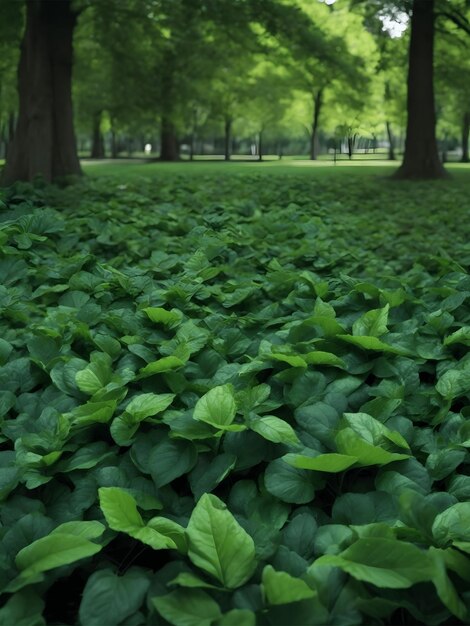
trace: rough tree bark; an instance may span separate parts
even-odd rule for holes
[[[161,130],[160,139],[161,143],[160,156],[161,161],[179,161],[179,145],[174,124],[167,116],[162,116],[161,123]]]
[[[469,145],[470,121],[470,112],[465,112],[462,122],[462,153],[461,162],[466,163],[470,162]]]
[[[31,181],[38,175],[49,181],[71,175],[81,175],[81,170],[77,154],[73,123],[71,83],[73,56],[73,36],[77,15],[72,9],[72,0],[26,0],[26,28],[22,43],[18,74],[19,114],[14,136],[9,148],[2,180],[3,184],[10,184],[18,180]]]
[[[435,130],[436,122],[433,75],[433,63],[435,20],[434,4],[436,0],[413,0],[409,54],[407,109],[408,114],[404,161],[393,177],[400,179],[433,179],[446,177],[447,173],[439,159]]]
[[[314,96],[313,101],[313,110],[312,131],[310,137],[310,160],[317,160],[318,150],[318,137],[319,119],[322,106],[323,102],[323,89],[319,89]]]
[[[105,151],[104,140],[103,135],[101,131],[101,122],[102,112],[97,110],[93,117],[93,128],[92,139],[91,158],[105,158]]]
[[[386,127],[389,144],[388,155],[388,160],[392,161],[396,160],[395,151],[395,139],[393,135],[390,121],[386,120]]]
[[[231,158],[231,152],[232,130],[232,119],[229,117],[225,118],[224,131],[224,160],[228,162]]]

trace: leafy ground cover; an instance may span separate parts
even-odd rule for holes
[[[189,177],[177,170],[167,177],[97,178],[67,190],[19,188],[4,191],[1,213],[0,475],[2,539],[0,624],[232,626],[439,624],[469,623],[470,541],[470,357],[468,176],[434,184],[398,185],[376,175],[268,176],[251,171],[229,177],[212,171]]]

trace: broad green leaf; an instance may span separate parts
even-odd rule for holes
[[[358,580],[370,583],[378,587],[400,589],[409,587],[420,582],[431,581],[436,573],[434,563],[428,554],[411,543],[383,538],[364,538],[357,541],[338,555],[325,555],[313,562],[316,567],[325,565],[338,567]]]
[[[232,424],[237,410],[232,385],[226,384],[213,388],[198,400],[194,409],[193,419],[205,422],[217,428],[223,428]]]
[[[342,369],[346,369],[346,365],[344,361],[332,353],[318,350],[302,355],[302,356],[306,363],[310,365],[326,365]]]
[[[110,528],[116,531],[125,533],[157,550],[168,548],[177,548],[176,544],[171,538],[144,524],[141,516],[137,510],[136,502],[132,496],[122,489],[115,487],[100,487],[99,492],[100,506],[107,522]]]
[[[250,429],[256,432],[264,438],[275,443],[295,444],[299,442],[298,438],[293,428],[286,421],[274,416],[269,415],[258,418],[251,419],[249,423]]]
[[[216,619],[220,618],[222,614],[218,605],[207,593],[197,589],[183,589],[174,591],[169,594],[152,598],[152,602],[158,612],[166,620],[174,626],[211,626]]]
[[[155,485],[158,488],[168,484],[176,478],[189,472],[194,466],[197,460],[197,452],[196,448],[192,442],[179,439],[170,439],[166,437],[155,445],[152,450],[149,457],[149,466],[151,475]]]
[[[299,355],[288,355],[280,353],[272,353],[268,355],[270,359],[278,361],[289,364],[292,367],[297,367],[306,368],[307,364],[306,360]]]
[[[275,571],[273,567],[269,565],[264,568],[262,575],[262,585],[266,600],[269,605],[281,605],[299,601],[314,597],[317,593],[310,588],[304,580],[292,576],[286,572],[280,571]]]
[[[150,585],[150,579],[145,571],[134,568],[119,575],[109,569],[105,569],[94,572],[88,579],[84,589],[79,611],[80,623],[84,626],[102,626],[106,624],[119,624],[138,611],[144,601],[145,595]]]
[[[388,332],[387,324],[388,322],[389,306],[388,303],[385,307],[368,311],[353,323],[353,335],[358,336],[379,337]]]
[[[311,475],[307,471],[293,467],[285,462],[281,459],[277,459],[269,464],[265,471],[264,480],[267,491],[274,496],[284,502],[291,503],[304,504],[313,500],[315,492],[315,487]]]
[[[337,449],[340,454],[357,458],[357,463],[362,466],[377,465],[384,465],[396,461],[408,459],[410,455],[393,453],[386,450],[380,447],[372,445],[363,439],[351,428],[344,428],[336,435],[335,442],[336,440]]]
[[[256,566],[254,541],[238,523],[222,501],[210,494],[206,494],[201,497],[193,511],[187,528],[188,548],[188,556],[195,565],[213,576],[228,588],[235,589],[245,583],[252,575]]]
[[[166,356],[150,363],[141,369],[139,371],[138,379],[146,378],[154,375],[175,370],[180,368],[184,366],[186,363],[179,358],[175,356]]]
[[[63,566],[93,555],[100,551],[103,546],[93,543],[84,537],[74,534],[69,534],[58,532],[54,532],[49,535],[35,541],[31,544],[21,550],[16,556],[15,561],[18,568],[22,573],[23,578],[30,577],[43,572]]]
[[[215,621],[213,626],[256,626],[256,615],[254,612],[247,609],[233,609],[226,613],[219,619]]]
[[[200,588],[215,589],[224,591],[225,590],[215,585],[209,583],[203,580],[198,576],[190,572],[182,572],[169,582],[168,585],[178,585],[185,588]]]
[[[406,356],[412,356],[411,352],[407,350],[389,345],[376,337],[355,335],[355,336],[340,334],[342,335],[337,335],[337,338],[363,349],[388,353]]]
[[[146,393],[133,397],[125,409],[126,413],[131,416],[134,421],[139,422],[155,415],[165,410],[172,402],[175,397],[175,394],[162,394]]]
[[[429,553],[434,562],[435,568],[435,573],[433,580],[437,593],[443,604],[448,608],[450,612],[461,620],[465,620],[467,616],[467,608],[459,596],[454,585],[448,575],[446,570],[445,551],[430,547]]]
[[[156,323],[160,323],[170,328],[174,328],[176,326],[181,322],[183,318],[183,314],[179,310],[175,309],[168,311],[160,307],[149,307],[142,309],[147,315],[150,320]]]
[[[5,604],[0,610],[0,626],[45,626],[46,622],[42,615],[44,609],[45,603],[38,594],[29,589],[27,589],[16,593],[9,598]]]
[[[54,533],[75,535],[89,540],[98,538],[104,533],[105,529],[104,525],[97,521],[74,521],[70,522],[66,522],[56,527],[50,534],[51,535],[56,534]]]
[[[294,467],[309,470],[332,473],[336,473],[344,471],[353,465],[358,461],[358,458],[347,455],[338,454],[336,453],[331,453],[329,454],[322,454],[315,457],[311,457],[298,454],[289,454],[282,457],[285,462]]]
[[[456,541],[470,542],[470,502],[459,502],[440,513],[435,517],[432,527],[432,533],[436,541],[441,545]]]
[[[452,400],[470,392],[470,366],[465,369],[451,369],[445,372],[439,379],[436,385],[436,389],[441,396],[448,400]]]
[[[99,391],[111,381],[112,375],[111,365],[112,361],[111,357],[106,353],[93,353],[91,356],[91,362],[85,369],[76,373],[75,378],[77,385],[81,391],[90,395],[93,395]]]
[[[463,345],[470,346],[470,326],[464,326],[447,337],[444,341],[444,345],[462,344]]]

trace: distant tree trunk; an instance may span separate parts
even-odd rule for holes
[[[445,177],[447,174],[439,159],[435,130],[436,122],[433,75],[433,64],[435,17],[434,8],[435,0],[413,0],[411,23],[411,31],[409,52],[408,87],[407,106],[408,116],[404,158],[403,163],[395,174],[395,178],[404,179],[432,179]]]
[[[96,111],[93,117],[93,128],[92,139],[91,158],[105,158],[105,153],[104,140],[103,135],[101,131],[101,123],[102,111]]]
[[[179,146],[174,124],[165,116],[162,116],[161,125],[161,143],[160,160],[165,161],[179,161]]]
[[[224,127],[224,160],[228,162],[231,158],[232,126],[233,121],[231,117],[226,117]]]
[[[116,132],[113,126],[111,129],[111,157],[115,160],[118,156],[118,144]]]
[[[319,119],[322,106],[323,102],[323,89],[319,89],[314,96],[313,101],[313,113],[312,130],[310,138],[310,160],[316,160],[318,155],[318,135]]]
[[[392,130],[390,121],[386,120],[386,127],[389,144],[388,155],[388,160],[392,161],[396,160],[395,151],[395,142]]]
[[[73,124],[71,80],[73,57],[73,36],[77,15],[72,9],[72,0],[26,0],[26,27],[22,42],[18,74],[19,112],[14,138],[9,147],[7,161],[3,175],[3,184],[10,184],[18,180],[31,181],[39,174],[47,181],[70,175],[80,175],[81,171],[77,153]]]
[[[258,161],[263,161],[263,130],[260,130],[258,136]]]
[[[470,120],[470,112],[466,112],[463,117],[462,128],[462,153],[461,162],[466,163],[470,162],[469,147]]]
[[[348,156],[349,160],[351,160],[353,156],[354,147],[356,142],[357,134],[352,134],[354,135],[349,134],[347,138],[348,150]]]

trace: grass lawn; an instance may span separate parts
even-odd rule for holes
[[[85,164],[85,179],[70,187],[20,185],[0,192],[0,486],[3,551],[0,572],[0,587],[6,595],[0,610],[0,624],[83,624],[293,626],[379,626],[452,626],[468,624],[470,529],[470,308],[470,169],[452,166],[452,180],[405,184],[390,180],[390,164],[315,164],[287,159],[281,163]]]

